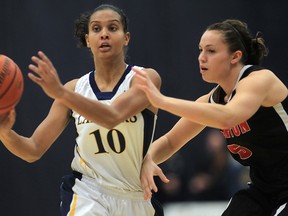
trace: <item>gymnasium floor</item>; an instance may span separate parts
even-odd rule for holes
[[[221,201],[217,202],[191,202],[173,203],[164,205],[164,212],[165,216],[218,216],[222,214],[228,203],[228,200],[227,202]]]

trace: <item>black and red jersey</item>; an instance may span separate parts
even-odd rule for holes
[[[270,107],[265,107],[261,106],[251,118],[244,122],[231,128],[222,130],[221,131],[227,141],[227,147],[233,158],[243,165],[250,167],[250,176],[253,183],[264,191],[269,192],[274,192],[281,191],[284,187],[288,192],[288,110],[288,98],[286,97],[282,102]],[[211,95],[209,102],[212,103],[225,104],[224,99],[226,95],[223,89],[219,86],[217,86]],[[238,79],[230,99],[231,100],[236,93],[236,87],[238,82],[248,76],[251,72],[263,69],[258,66],[245,66],[241,71]]]

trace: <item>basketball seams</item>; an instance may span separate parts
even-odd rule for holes
[[[1,107],[1,104],[0,106],[0,110],[2,109],[6,109],[10,107],[13,107],[13,105],[17,104],[20,100],[22,98],[18,97],[20,98],[16,98],[16,100],[12,101],[8,101],[11,103],[5,106]],[[11,87],[7,88],[7,91],[8,93],[8,89],[11,88],[12,84],[14,84],[14,80],[16,79],[16,75],[22,75],[17,73],[21,73],[20,72],[18,69],[17,65],[15,65],[15,71],[13,79],[10,84],[10,86]],[[21,83],[20,83],[21,85],[23,84]],[[1,100],[1,95],[0,98]],[[17,82],[16,84],[18,84]],[[21,87],[22,89],[22,86]]]
[[[13,84],[15,79],[16,79],[16,74],[17,76],[18,69],[16,64],[14,64],[15,67],[13,77],[9,84],[4,91],[0,96],[0,99],[5,96],[5,95],[9,90]],[[9,63],[10,63],[12,62],[8,59],[6,59],[6,60],[3,67],[4,71],[8,69]],[[5,68],[5,63],[8,62],[7,68]],[[9,76],[9,69],[7,73]],[[5,80],[5,77],[4,78]]]
[[[0,87],[1,89],[3,84],[3,87],[5,83],[7,78],[9,78],[10,73],[9,66],[8,68],[10,61],[10,59],[5,57],[4,56],[5,60],[3,66],[1,69],[0,78]],[[2,56],[1,54],[0,58]],[[3,70],[3,74],[2,72]]]
[[[22,73],[20,69],[16,63],[11,59],[7,56],[0,54],[0,117],[12,109],[16,108],[15,107],[19,102],[21,98],[23,92],[24,86],[24,82]]]

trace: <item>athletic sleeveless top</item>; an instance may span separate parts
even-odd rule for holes
[[[272,107],[265,107],[261,106],[255,114],[251,118],[244,122],[231,128],[227,129],[221,131],[227,141],[227,147],[233,158],[245,166],[250,166],[250,177],[254,185],[258,186],[262,190],[269,193],[284,191],[288,192],[288,108],[288,98],[286,97],[282,102],[277,104]],[[228,102],[236,93],[236,87],[239,81],[249,75],[251,72],[259,70],[264,68],[257,66],[246,65],[241,71],[233,92]],[[221,87],[217,86],[211,95],[209,101],[211,103],[225,104],[224,99],[225,93]]]
[[[127,119],[112,129],[107,129],[97,124],[86,119],[73,110],[72,116],[74,116],[77,133],[76,144],[74,154],[74,158],[71,165],[73,170],[95,179],[100,186],[117,188],[126,191],[141,191],[140,175],[141,165],[144,157],[153,138],[156,121],[156,115],[147,108],[140,113]],[[97,86],[94,77],[94,71],[91,72],[81,77],[76,84],[75,91],[84,96],[108,105],[111,105],[115,99],[130,88],[131,80],[135,73],[131,70],[131,66],[128,65],[122,77],[114,88],[112,92],[101,92]]]

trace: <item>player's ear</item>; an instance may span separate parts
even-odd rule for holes
[[[232,55],[231,63],[234,64],[240,62],[242,57],[242,51],[238,50],[236,51],[235,51]]]
[[[86,42],[88,48],[90,48],[90,46],[88,34],[85,34],[85,38]]]
[[[130,36],[130,32],[126,32],[125,37],[125,46],[128,46],[130,40],[131,34]]]

